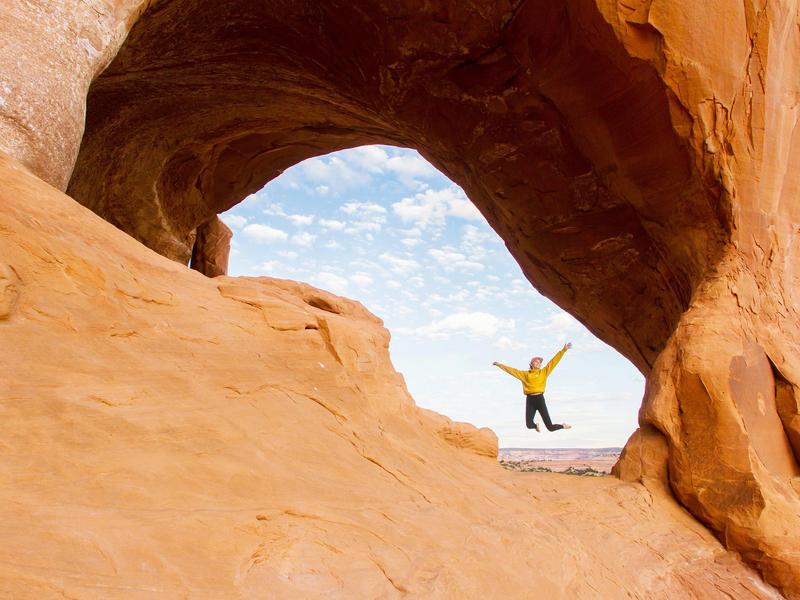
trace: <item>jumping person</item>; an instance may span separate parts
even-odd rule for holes
[[[497,362],[492,364],[522,381],[523,392],[526,396],[526,425],[528,429],[535,429],[538,433],[539,427],[534,420],[535,415],[538,410],[548,430],[553,431],[561,429],[570,429],[571,425],[566,423],[560,424],[552,424],[544,397],[545,386],[547,378],[566,352],[571,347],[571,343],[567,343],[547,364],[543,369],[541,367],[543,360],[540,356],[532,358],[530,364],[530,371],[521,371]]]

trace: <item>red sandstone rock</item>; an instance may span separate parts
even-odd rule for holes
[[[85,117],[85,99],[89,84],[109,63],[124,40],[129,28],[152,0],[55,0],[37,1],[7,0],[0,9],[0,62],[2,69],[0,80],[0,149],[16,157],[43,179],[62,189],[67,185],[81,141]]]
[[[62,186],[76,162],[68,190],[75,198],[162,255],[188,263],[195,229],[302,158],[363,143],[383,142],[415,147],[464,188],[506,243],[533,284],[634,362],[649,377],[640,424],[616,471],[620,476],[649,484],[664,476],[680,502],[791,597],[800,597],[800,500],[798,494],[800,363],[800,234],[798,114],[800,43],[797,5],[781,0],[742,3],[645,0],[464,4],[369,0],[348,8],[334,2],[154,2],[148,11],[142,2],[94,3],[103,18],[81,16],[87,3],[10,0],[0,21],[0,60],[8,67],[0,94],[0,145],[46,180]],[[337,341],[350,335],[337,300],[297,289],[318,300],[287,312],[230,298],[270,331],[311,336],[346,373],[356,373],[361,361]],[[114,275],[114,284],[128,303],[172,307],[178,292]],[[110,284],[98,274],[68,285],[91,291]],[[80,318],[54,306],[45,308],[75,329]],[[114,54],[129,26],[129,37],[107,69],[88,86]],[[86,135],[76,153],[88,91]],[[384,341],[367,343],[374,363]],[[21,301],[2,325],[15,327]],[[373,416],[389,409],[358,403]],[[120,320],[119,331],[136,331]]]
[[[427,417],[435,423],[435,431],[445,442],[457,448],[470,450],[480,455],[497,458],[499,453],[497,436],[490,428],[478,428],[468,423],[455,422],[444,416],[425,409],[420,409]]]
[[[0,377],[0,595],[18,600],[139,598],[153,595],[165,598],[454,598],[519,597],[576,598],[652,597],[774,599],[778,594],[664,493],[615,479],[512,473],[478,452],[491,455],[490,434],[416,408],[389,360],[387,330],[358,303],[298,283],[264,278],[206,278],[149,250],[0,155],[0,254],[25,283],[11,318],[1,323],[0,365],[14,365]]]
[[[0,263],[0,320],[8,319],[16,302],[18,296],[18,292],[16,283],[18,279],[14,270],[7,265]]]
[[[230,251],[230,243],[233,233],[217,216],[197,228],[191,259],[190,267],[209,277],[214,277],[227,274],[228,262]]]

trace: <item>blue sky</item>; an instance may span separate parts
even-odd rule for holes
[[[458,420],[492,428],[499,435],[501,447],[599,447],[623,445],[635,428],[644,385],[643,377],[625,358],[590,334],[582,325],[532,288],[501,241],[460,188],[435,169],[414,150],[384,146],[365,146],[310,159],[291,168],[221,217],[234,231],[229,271],[231,275],[265,275],[302,281],[359,301],[382,319],[392,335],[390,353],[396,369],[403,374],[416,403]],[[548,380],[546,398],[553,422],[571,422],[572,430],[540,433],[525,429],[524,402],[520,382],[491,365],[494,360],[525,370],[532,355],[542,355],[546,361],[569,340],[574,344]]]

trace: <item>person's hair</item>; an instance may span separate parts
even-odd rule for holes
[[[543,363],[543,358],[538,356],[536,356],[531,359],[530,363],[532,363],[537,360],[542,361]]]

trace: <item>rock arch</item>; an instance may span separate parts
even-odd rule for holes
[[[94,83],[89,94],[86,132],[68,193],[162,254],[187,263],[196,227],[258,189],[285,168],[310,156],[367,143],[392,143],[416,148],[464,189],[498,231],[535,284],[617,346],[641,369],[647,372],[688,304],[692,291],[722,251],[725,228],[722,190],[707,186],[687,147],[672,128],[669,90],[646,61],[626,55],[595,8],[500,4],[482,13],[467,12],[445,4],[420,13],[401,5],[377,2],[353,12],[336,3],[280,2],[256,8],[235,1],[222,8],[203,3],[159,2],[138,21],[116,59]],[[573,33],[590,30],[594,39]]]
[[[358,4],[277,0],[268,3],[162,0],[117,8],[134,25],[123,47],[89,91],[87,126],[68,191],[71,195],[158,252],[186,262],[195,230],[290,165],[310,156],[365,143],[393,143],[416,148],[465,190],[503,239],[533,284],[626,356],[649,378],[639,424],[616,470],[619,477],[668,484],[682,504],[792,596],[800,595],[800,493],[797,440],[800,374],[798,272],[798,121],[797,99],[798,7],[792,2],[747,3],[733,11],[724,3],[505,2],[476,7],[448,1],[428,4],[375,0]],[[61,176],[72,166],[66,157]]]

